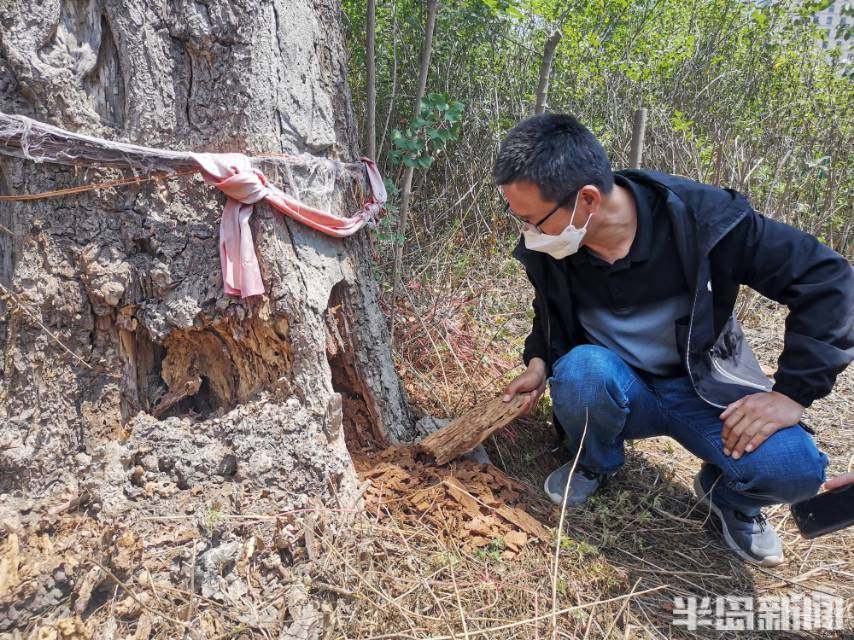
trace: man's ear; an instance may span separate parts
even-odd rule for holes
[[[587,184],[579,189],[578,200],[578,204],[585,204],[591,209],[597,210],[602,203],[602,193],[599,189],[599,187],[595,187],[591,184]]]
[[[579,205],[584,205],[586,209],[595,211],[599,209],[601,205],[603,197],[601,192],[598,187],[591,185],[584,185],[579,191]]]

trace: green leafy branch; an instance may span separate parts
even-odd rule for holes
[[[445,94],[431,93],[421,100],[418,115],[405,130],[393,129],[392,136],[393,149],[388,155],[392,162],[414,168],[429,168],[432,164],[435,156],[448,142],[458,140],[463,109],[462,102],[450,100]]]

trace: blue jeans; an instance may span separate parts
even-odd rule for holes
[[[630,366],[612,351],[597,345],[580,345],[555,361],[549,383],[554,412],[566,431],[568,442],[575,448],[580,441],[585,421],[585,408],[589,416],[587,432],[579,463],[592,472],[613,473],[624,464],[624,440],[666,435],[672,437],[693,454],[715,467],[719,475],[712,496],[716,504],[737,510],[747,515],[756,515],[763,506],[795,502],[814,495],[823,483],[828,459],[825,453],[819,451],[810,435],[798,425],[778,430],[755,450],[735,459],[723,453],[721,409],[708,404],[698,396],[687,376],[667,378],[638,371]]]

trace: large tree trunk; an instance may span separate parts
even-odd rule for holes
[[[6,290],[0,313],[0,492],[30,498],[64,492],[87,495],[100,514],[122,513],[154,483],[173,483],[178,491],[240,482],[260,488],[278,510],[303,504],[309,495],[336,506],[353,502],[357,484],[344,436],[353,444],[411,439],[413,423],[391,361],[386,328],[378,304],[365,230],[346,240],[327,237],[258,204],[251,224],[267,295],[242,301],[223,295],[216,234],[224,197],[197,177],[32,202],[0,203],[0,282]],[[202,151],[309,153],[349,161],[358,159],[354,121],[346,79],[338,3],[334,0],[150,1],[142,0],[14,0],[0,11],[0,111],[26,115],[74,130],[151,146]],[[4,158],[0,162],[0,194],[28,193],[117,178],[116,169],[85,170]],[[287,191],[311,190],[311,172],[270,170],[267,176]],[[310,203],[338,212],[351,205],[353,185],[340,184]]]

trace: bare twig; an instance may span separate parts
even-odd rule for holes
[[[670,587],[667,585],[662,585],[637,592],[633,591],[623,595],[564,608],[558,611],[528,618],[514,622],[487,628],[469,631],[469,636],[488,635],[504,630],[511,629],[530,624],[538,621],[552,618],[556,615],[560,615],[608,603],[621,601],[632,597],[660,591]],[[402,637],[401,633],[393,633],[369,637],[364,640],[383,640]],[[446,635],[444,636],[430,636],[427,640],[454,640],[454,636]]]
[[[576,455],[570,469],[566,485],[564,489],[558,526],[556,530],[556,541],[551,584],[552,608],[552,616],[551,620],[552,628],[552,639],[556,639],[557,629],[557,582],[558,566],[566,508],[572,476],[578,463],[581,453],[587,431],[589,419],[588,408],[585,408],[585,422],[580,441],[578,445]]]
[[[119,578],[108,568],[93,557],[88,560],[97,566],[107,574],[142,608],[168,621],[185,628],[191,627],[186,621],[179,620],[168,615],[148,605],[140,599],[135,594],[126,583]]]

